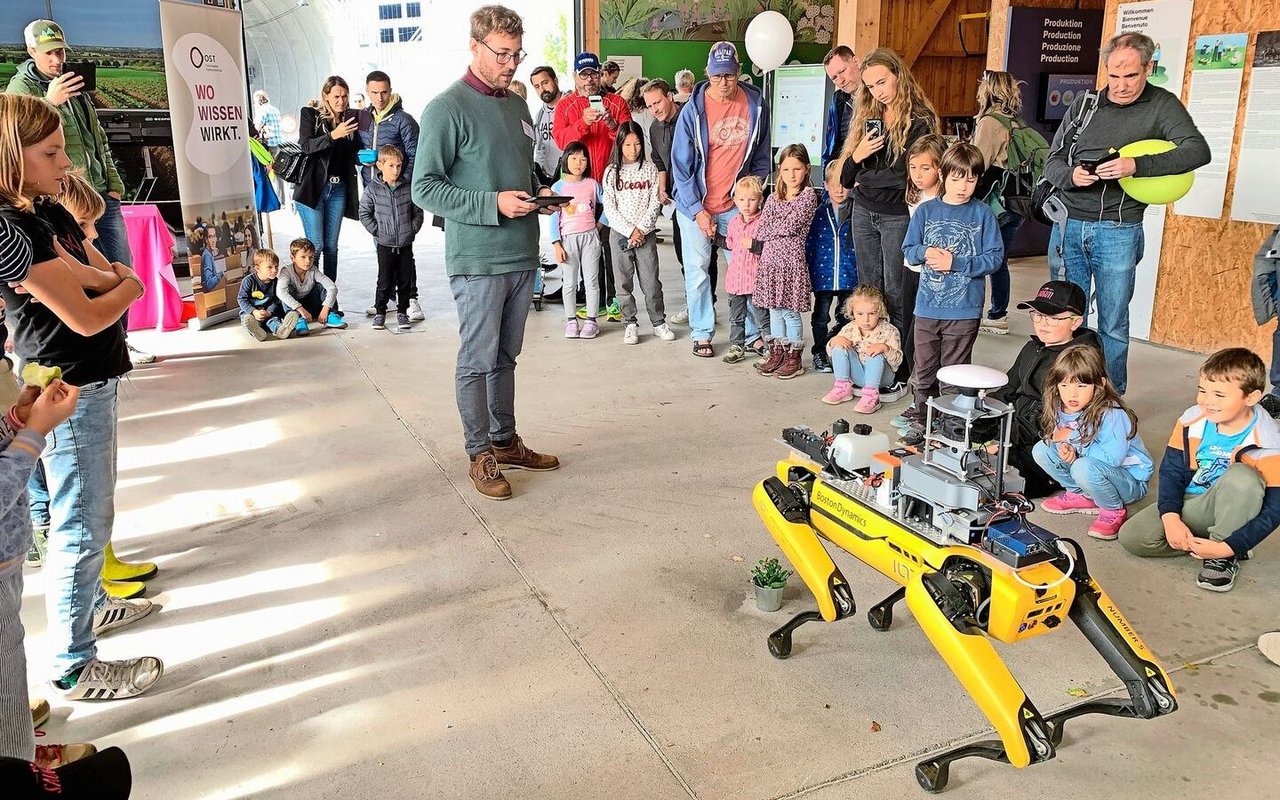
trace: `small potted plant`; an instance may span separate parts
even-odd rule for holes
[[[756,603],[759,610],[766,612],[774,612],[781,608],[783,595],[786,584],[792,572],[782,567],[777,558],[771,558],[760,560],[752,570],[752,582],[755,588]]]

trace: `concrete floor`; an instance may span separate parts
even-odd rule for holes
[[[831,378],[813,374],[788,382],[762,379],[749,367],[693,358],[685,327],[672,345],[645,335],[639,347],[623,348],[618,324],[594,341],[563,341],[559,306],[531,315],[519,377],[520,430],[533,447],[560,455],[564,467],[550,475],[510,474],[516,497],[505,504],[479,499],[468,482],[452,386],[457,321],[441,268],[442,239],[431,230],[418,245],[426,321],[404,336],[371,330],[359,312],[371,299],[374,269],[367,236],[348,222],[341,275],[352,329],[285,343],[257,344],[232,323],[209,331],[133,336],[163,361],[136,371],[121,391],[118,552],[161,563],[151,594],[163,610],[101,641],[104,657],[159,654],[169,668],[159,688],[139,699],[97,705],[56,703],[47,741],[89,741],[126,748],[134,765],[139,799],[306,798],[896,798],[918,796],[911,768],[922,755],[991,731],[906,612],[883,634],[871,631],[861,615],[837,625],[802,627],[790,661],[771,659],[764,638],[790,615],[814,604],[801,585],[789,589],[782,613],[760,614],[749,593],[748,568],[778,551],[749,506],[749,492],[782,454],[780,428],[801,422],[820,427],[853,412],[818,403]],[[1087,517],[1044,518],[1039,522],[1085,543],[1091,567],[1172,674],[1182,705],[1176,714],[1150,723],[1090,716],[1073,722],[1055,761],[1026,770],[970,759],[953,766],[950,796],[980,798],[1048,791],[1060,796],[1199,798],[1228,789],[1238,798],[1275,797],[1260,762],[1280,731],[1280,674],[1253,646],[1259,631],[1276,627],[1280,545],[1267,541],[1228,596],[1197,590],[1191,559],[1143,563],[1110,544],[1084,538]],[[1067,631],[1003,651],[1043,714],[1079,702],[1067,690],[1112,694],[1120,685],[1080,635]],[[1159,455],[1175,416],[1192,401],[1200,356],[1137,344],[1131,355],[1131,399],[1150,450]],[[1010,337],[980,337],[977,362],[1008,366],[1029,331],[1029,319],[1015,312]],[[29,571],[24,619],[34,663],[44,658],[43,575]],[[847,556],[839,560],[864,610],[894,587]],[[1043,265],[1031,259],[1014,266],[1015,297],[1027,297],[1042,280]],[[684,305],[670,244],[662,252],[669,309]],[[277,213],[276,248],[284,253],[297,222]],[[884,426],[900,404],[873,418]]]

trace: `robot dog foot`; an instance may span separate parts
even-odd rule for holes
[[[904,586],[896,590],[886,598],[869,609],[867,613],[868,621],[873,629],[880,632],[888,631],[892,623],[893,617],[893,606],[898,602],[904,599],[906,594],[906,587]]]
[[[814,610],[799,613],[768,637],[768,648],[772,656],[779,659],[786,659],[790,655],[792,648],[792,635],[794,630],[807,622],[821,620],[823,619],[821,613]]]

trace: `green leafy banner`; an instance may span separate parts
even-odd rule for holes
[[[757,14],[770,10],[780,12],[792,23],[797,43],[829,44],[833,38],[835,26],[834,0],[680,0],[661,2],[650,0],[601,0],[601,39],[691,40],[695,41],[742,40],[748,25]]]

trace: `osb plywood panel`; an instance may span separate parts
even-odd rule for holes
[[[1254,252],[1273,227],[1265,224],[1229,221],[1229,215],[1244,119],[1243,101],[1237,115],[1235,136],[1229,169],[1223,217],[1216,220],[1180,216],[1167,211],[1150,340],[1207,354],[1226,346],[1248,346],[1268,359],[1274,322],[1260,329],[1254,322],[1249,293]],[[1246,31],[1251,33],[1241,98],[1247,98],[1251,83],[1254,46],[1257,32],[1280,29],[1280,3],[1275,0],[1198,0],[1194,3],[1189,50],[1198,35]],[[1108,0],[1105,30],[1114,32],[1118,0]],[[1192,74],[1188,68],[1181,97],[1186,98]]]

